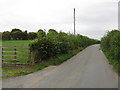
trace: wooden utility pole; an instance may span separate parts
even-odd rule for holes
[[[118,3],[118,30],[120,30],[120,0]]]
[[[74,36],[75,34],[75,7],[74,9]]]

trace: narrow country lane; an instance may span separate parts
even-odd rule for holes
[[[58,66],[51,66],[45,69],[28,75],[16,77],[16,78],[7,79],[3,80],[3,88],[118,88],[118,76],[117,74],[109,63],[102,51],[100,49],[100,45],[97,44],[95,45],[90,46],[78,54],[62,64]]]

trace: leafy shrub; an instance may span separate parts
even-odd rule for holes
[[[103,37],[101,40],[101,45],[102,49],[106,52],[110,52],[108,53],[113,56],[113,59],[118,59],[116,60],[120,59],[120,31],[115,30],[111,30],[113,31],[107,33],[107,36]]]
[[[98,43],[98,40],[91,39],[87,37],[80,35],[76,35],[68,34],[63,32],[59,32],[59,33],[53,29],[50,29],[46,35],[44,32],[44,36],[43,38],[43,32],[41,31],[42,33],[38,33],[39,37],[38,35],[38,39],[34,40],[35,41],[30,44],[30,48],[32,52],[32,56],[33,56],[35,62],[38,62],[42,60],[47,60],[52,57],[57,56],[55,55],[69,53],[69,51],[74,50],[80,48],[84,48],[90,45]],[[41,36],[40,34],[42,34],[42,38]]]
[[[101,41],[101,47],[102,49],[110,60],[113,60],[111,61],[112,63],[117,65],[117,69],[119,64],[120,66],[120,31],[116,30],[112,30],[112,31],[107,33],[107,35],[102,38]]]
[[[39,38],[47,36],[46,35],[45,31],[41,29],[39,31],[38,29],[37,36]]]
[[[34,59],[38,61],[41,60],[45,60],[50,57],[56,55],[57,51],[57,48],[55,44],[48,38],[44,37],[44,38],[37,40],[31,44],[30,43],[31,50],[33,53]]]

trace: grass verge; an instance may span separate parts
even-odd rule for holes
[[[45,62],[42,62],[37,64],[33,66],[30,66],[22,68],[8,67],[4,67],[2,68],[2,72],[3,76],[2,77],[3,79],[12,77],[24,75],[35,72],[39,70],[41,70],[45,68],[46,67],[54,65],[58,65],[69,59],[84,49],[85,48],[78,48],[80,49],[73,50],[66,54],[64,54],[58,55]]]
[[[107,58],[110,64],[112,64],[114,68],[115,68],[118,73],[120,73],[120,64],[119,60],[112,59],[114,58],[107,52],[106,52],[102,49],[103,52]]]

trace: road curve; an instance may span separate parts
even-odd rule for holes
[[[16,77],[16,78],[7,79],[3,80],[3,85],[2,83],[3,88],[118,88],[118,76],[117,74],[109,63],[102,51],[100,50],[100,46],[98,45],[94,45],[90,46],[78,54],[62,64],[58,66],[54,67],[49,67],[45,69],[28,75]]]

